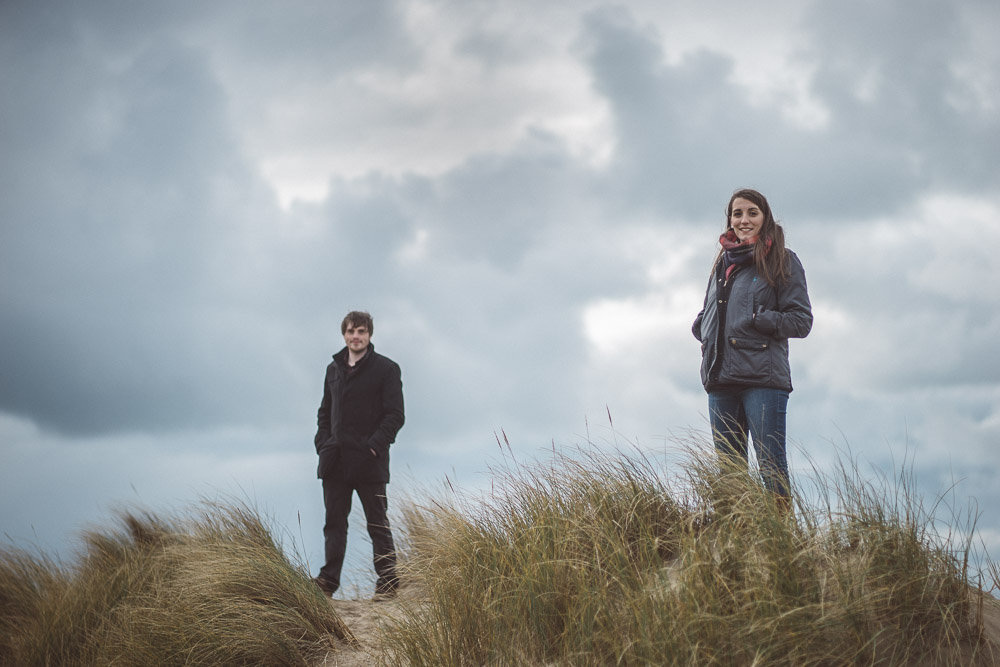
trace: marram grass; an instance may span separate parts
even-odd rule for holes
[[[0,550],[0,665],[310,665],[335,648],[338,639],[353,643],[353,636],[305,572],[289,562],[256,512],[241,503],[227,505],[209,504],[186,519],[167,521],[150,514],[124,513],[119,530],[86,533],[78,564],[68,568],[42,555],[15,549]]]
[[[997,664],[996,646],[983,635],[983,592],[969,586],[969,546],[939,535],[906,476],[865,481],[854,466],[842,466],[834,476],[800,480],[793,509],[779,503],[743,470],[720,468],[713,456],[692,450],[682,463],[664,470],[640,454],[584,452],[529,466],[513,464],[495,471],[500,490],[487,499],[446,502],[434,499],[404,508],[403,573],[406,590],[397,607],[386,606],[380,631],[367,646],[369,655],[385,665],[944,665]],[[165,520],[151,514],[124,513],[116,530],[86,533],[79,560],[71,566],[19,549],[0,549],[0,665],[318,665],[339,657],[343,643],[358,644],[304,570],[288,561],[255,511],[243,505],[208,504],[184,518]],[[1000,569],[986,562],[984,573],[1000,588]]]
[[[404,516],[408,531],[405,576],[415,592],[382,630],[382,660],[391,665],[836,665],[991,664],[994,647],[983,639],[980,606],[968,583],[967,554],[928,531],[929,520],[907,484],[866,484],[854,468],[841,468],[839,477],[813,480],[817,507],[808,507],[799,495],[793,511],[779,503],[743,470],[720,468],[713,456],[692,451],[683,471],[670,484],[651,461],[640,455],[582,453],[531,466],[511,465],[497,472],[503,489],[481,502],[433,502],[408,508]]]

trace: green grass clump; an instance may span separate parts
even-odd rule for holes
[[[492,498],[463,505],[435,502],[406,510],[409,546],[404,571],[416,592],[382,631],[383,659],[392,664],[433,665],[714,665],[906,665],[929,659],[931,664],[970,664],[982,659],[992,648],[982,637],[982,618],[967,579],[967,552],[956,555],[949,543],[928,531],[929,519],[906,485],[866,484],[852,467],[838,478],[816,480],[815,508],[796,495],[796,509],[779,502],[743,470],[722,468],[711,455],[692,453],[683,470],[668,477],[646,458],[591,452],[530,466],[513,465],[498,472],[502,487]]]
[[[167,521],[150,514],[122,513],[120,528],[111,532],[86,532],[78,564],[67,568],[45,556],[11,548],[0,551],[0,665],[157,665],[226,664],[309,665],[336,648],[336,639],[354,640],[331,606],[302,569],[290,564],[257,513],[244,505],[206,504],[201,512],[184,519]]]

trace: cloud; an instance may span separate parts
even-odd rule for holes
[[[821,3],[802,20],[807,39],[797,58],[813,73],[808,90],[828,120],[814,127],[790,123],[783,111],[784,97],[761,98],[750,84],[735,75],[754,51],[739,55],[711,47],[684,53],[671,63],[664,39],[655,25],[639,23],[632,12],[621,8],[596,10],[585,17],[582,48],[592,71],[594,86],[612,105],[616,139],[614,166],[624,194],[659,211],[677,210],[692,216],[706,202],[744,182],[781,195],[785,205],[809,215],[810,198],[829,192],[851,193],[839,201],[840,214],[858,218],[906,205],[910,197],[934,187],[965,194],[997,183],[995,160],[985,165],[979,146],[995,144],[1000,133],[995,114],[983,114],[980,88],[961,74],[960,63],[968,61],[971,28],[962,21],[962,13],[936,5],[933,11],[851,7]],[[898,16],[906,16],[907,29],[898,31],[890,23]],[[738,37],[752,45],[760,36],[747,31]],[[913,34],[921,35],[920,55],[915,54],[911,41]],[[871,39],[872,33],[905,36],[899,39]],[[958,99],[981,101],[975,106],[955,104]]]
[[[872,172],[872,200],[882,207],[919,189],[942,188],[961,193],[975,192],[983,188],[994,188],[997,181],[997,164],[978,149],[985,143],[997,145],[1000,128],[995,114],[982,113],[997,102],[996,92],[989,101],[963,71],[964,64],[979,58],[973,37],[975,29],[968,20],[977,3],[942,3],[921,2],[914,4],[882,3],[877,6],[863,3],[815,4],[808,21],[814,28],[810,51],[806,56],[814,65],[814,92],[831,111],[831,130],[835,140],[875,146],[885,157],[881,178]]]
[[[819,313],[816,330],[808,340],[811,356],[806,372],[814,379],[847,392],[859,390],[899,391],[914,387],[944,388],[953,385],[991,384],[1000,373],[991,344],[1000,333],[1000,320],[995,316],[997,296],[983,293],[974,286],[988,283],[991,266],[989,246],[976,241],[990,237],[999,211],[992,201],[951,196],[922,198],[902,212],[905,222],[882,220],[838,224],[830,239],[813,238],[801,249],[810,259],[810,290]]]
[[[47,76],[24,82],[21,94],[38,102],[24,106],[23,99],[7,104],[21,138],[5,161],[6,169],[19,173],[1,203],[4,234],[2,290],[8,338],[0,359],[5,380],[0,391],[0,406],[63,432],[97,433],[122,429],[181,428],[263,414],[250,403],[268,403],[254,386],[255,371],[236,361],[262,340],[241,326],[260,316],[256,294],[245,281],[259,272],[260,252],[270,236],[266,226],[277,211],[275,199],[243,157],[227,128],[223,97],[198,55],[170,42],[157,41],[125,63],[110,63],[87,55],[88,41],[82,36],[55,46],[69,82],[86,77],[90,85],[63,87]],[[54,56],[44,48],[33,48],[17,61],[20,68],[31,70]],[[64,108],[62,115],[36,123],[30,109]]]

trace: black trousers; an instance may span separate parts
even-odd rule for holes
[[[352,504],[352,498],[355,491],[361,501],[366,519],[368,533],[372,541],[374,569],[377,575],[376,592],[383,593],[395,589],[398,584],[396,573],[396,558],[392,535],[387,515],[386,484],[369,484],[353,486],[340,480],[324,478],[322,481],[326,514],[324,529],[326,562],[318,576],[338,588],[347,545],[348,519]]]

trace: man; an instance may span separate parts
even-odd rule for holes
[[[315,446],[319,457],[318,476],[322,481],[326,514],[324,530],[326,562],[314,582],[327,594],[333,594],[339,587],[347,540],[348,519],[354,491],[362,503],[373,548],[374,566],[377,576],[375,600],[394,597],[398,585],[394,544],[387,516],[386,486],[389,481],[389,447],[405,420],[400,367],[388,358],[376,353],[372,343],[373,321],[367,312],[352,311],[344,318],[341,327],[346,346],[334,356],[326,371],[323,399],[318,412]]]

